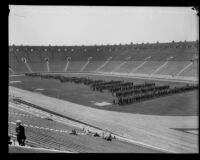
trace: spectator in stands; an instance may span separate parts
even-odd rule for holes
[[[75,129],[72,129],[72,130],[71,134],[76,135],[77,135],[77,133]]]
[[[96,131],[93,136],[97,137],[101,137],[100,136]]]
[[[25,142],[26,138],[25,133],[25,129],[23,125],[21,124],[21,120],[17,120],[16,122],[16,126],[17,140],[20,146],[25,146]]]

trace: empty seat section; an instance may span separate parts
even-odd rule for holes
[[[63,72],[66,59],[65,58],[64,53],[56,51],[58,50],[56,49],[51,49],[51,51],[50,52],[46,52],[41,56],[43,60],[44,65],[45,63],[46,69],[44,70],[48,71],[47,68],[47,64],[49,68],[49,72]],[[48,63],[46,60],[44,59],[48,59]]]
[[[30,53],[30,51],[25,54],[27,61],[31,64],[32,63],[41,62],[40,56],[40,52],[36,50],[32,50]]]
[[[18,52],[15,52],[15,54],[17,57],[19,63],[18,68],[20,73],[30,72],[27,66],[28,65],[26,65],[24,60],[26,59],[26,63],[30,64],[29,63],[29,58],[28,60],[26,53],[27,55],[27,51],[26,51],[22,49]]]
[[[20,57],[18,52],[18,54],[15,52],[9,52],[9,65],[12,69],[14,71],[17,73],[23,73],[28,72],[28,70],[25,65],[23,61],[21,59],[21,55]]]
[[[165,63],[166,62],[160,61],[147,61],[144,65],[139,68],[137,68],[139,69],[135,71],[135,73],[150,74],[153,72],[159,67]]]
[[[35,63],[31,63],[30,66],[33,72],[47,72],[47,67],[45,62],[33,62]]]
[[[133,73],[137,71],[138,67],[139,69],[140,67],[144,62],[145,61],[131,61],[133,62],[129,63],[129,66],[125,67],[129,69],[129,73]]]
[[[105,61],[90,61],[90,63],[85,67],[84,71],[87,72],[92,72],[96,71],[99,67],[105,63]]]
[[[128,61],[128,62],[124,64],[114,72],[124,73],[128,73],[131,72],[134,67],[139,65],[140,63],[141,62],[132,61]]]
[[[165,75],[175,75],[180,72],[183,68],[189,64],[191,62],[185,61],[169,61],[166,66],[161,69],[161,70],[156,73],[156,74]]]
[[[9,70],[8,73],[9,71],[9,75],[14,73]]]
[[[198,77],[199,75],[199,62],[197,61],[195,61],[194,64],[193,64],[181,73],[180,76],[193,77]]]
[[[150,56],[151,56],[151,61],[166,61],[167,58],[172,56],[175,58],[172,60],[177,61],[184,61],[189,60],[191,59],[191,55],[193,55],[193,51],[191,49],[179,48],[157,48],[153,49],[141,49],[137,51],[137,54],[135,58],[138,59],[141,54],[143,57],[144,58]]]
[[[9,119],[10,121],[14,121],[14,123],[17,119],[21,119],[25,124],[25,122],[30,124],[33,125],[37,125],[41,127],[50,128],[52,128],[62,130],[67,130],[69,131],[75,128],[75,127],[68,126],[64,124],[56,122],[57,121],[52,121],[45,119],[45,116],[44,117],[44,118],[43,118],[29,114],[29,113],[18,110],[17,109],[9,108]],[[76,127],[77,131],[82,132],[82,130],[81,130],[77,128]]]
[[[12,69],[15,73],[28,73],[29,71],[25,65],[24,63],[19,63],[9,62],[9,64]]]
[[[144,61],[145,59],[146,58],[150,56],[153,56],[155,53],[150,54],[152,53],[147,51],[149,50],[145,50],[139,49],[140,50],[136,49],[132,51],[131,56],[133,61]]]
[[[157,49],[148,49],[145,51],[149,54],[147,55],[152,57],[151,58],[150,61],[166,61],[167,58],[173,55],[173,52],[172,54],[171,49],[163,49],[159,48]]]
[[[38,56],[39,56],[39,60],[41,60],[37,62],[33,62],[31,65],[33,72],[47,72],[48,68],[47,70],[47,64],[46,60],[47,58],[50,62],[50,58],[47,52],[41,51],[40,52]]]
[[[67,71],[68,72],[79,72],[84,65],[87,61],[70,61],[69,64]]]
[[[176,74],[184,65],[183,61],[189,61],[196,58],[194,57],[197,53],[197,49],[191,44],[193,43],[188,42],[189,47],[183,46],[186,44],[180,44],[183,45],[178,47],[179,43],[153,44],[137,44],[115,45],[93,46],[10,46],[9,60],[9,64],[11,68],[15,71],[21,73],[25,72],[29,72],[27,65],[22,62],[22,58],[26,58],[27,63],[33,72],[47,72],[49,69],[49,72],[64,72],[66,67],[68,72],[79,72],[83,66],[87,63],[89,57],[91,57],[90,61],[83,70],[83,72],[91,72],[95,71],[109,58],[111,58],[109,62],[103,67],[98,71],[107,72],[115,72],[128,73],[132,71],[136,66],[137,62],[143,63],[147,58],[149,62],[145,63],[142,67],[139,67],[136,71],[136,73],[140,73],[149,74],[158,67],[160,62],[165,62],[168,58],[172,57],[174,58],[169,60],[175,62],[171,62],[159,70],[156,74],[160,74],[167,75]],[[194,74],[191,68],[191,71],[188,70],[190,74]],[[48,63],[46,62],[45,58],[48,58]],[[127,59],[131,61],[126,63]],[[69,62],[67,66],[67,58]],[[175,64],[177,60],[178,64]],[[13,71],[9,71],[10,74]],[[121,65],[121,63],[125,63]]]
[[[98,71],[100,72],[111,72],[121,63],[123,62],[119,61],[111,61],[113,60],[110,61],[103,67]]]
[[[38,72],[41,70],[36,68],[40,67],[41,62],[40,57],[40,55],[39,50],[38,52],[35,48],[34,50],[30,51],[25,54],[27,63],[30,68],[32,71],[33,72]]]
[[[17,65],[18,65],[18,61],[16,57],[13,52],[9,52],[9,66],[13,71],[16,64]],[[17,71],[18,70],[14,71],[17,72]],[[10,70],[9,69],[9,71],[10,71]]]
[[[67,62],[61,61],[59,63],[57,62],[49,62],[50,68],[50,72],[64,72],[64,68],[65,68]]]

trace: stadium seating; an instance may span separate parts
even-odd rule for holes
[[[66,71],[71,72],[79,72],[84,65],[87,61],[70,61],[69,63],[68,70]]]
[[[198,61],[195,60],[198,59],[197,49],[198,51],[198,41],[196,42],[185,42],[163,43],[155,44],[117,45],[95,46],[45,46],[10,46],[9,57],[9,64],[10,68],[9,74],[31,72],[30,69],[34,72],[106,72],[130,73],[153,74],[155,70],[157,75],[175,75],[189,77],[198,77],[198,70],[197,72],[198,65]],[[186,65],[190,63],[193,59],[195,62],[179,74],[180,71],[182,71]],[[168,61],[168,63],[160,68],[159,67],[165,63],[169,57],[174,57]],[[91,57],[91,59],[88,63],[88,57]],[[23,58],[27,59],[25,64]],[[129,59],[127,62],[127,57]],[[105,65],[102,64],[106,63]],[[108,62],[107,61],[110,58]]]
[[[133,75],[137,75],[141,74],[151,76],[151,75],[168,76],[177,76],[191,78],[198,78],[198,66],[199,64],[197,51],[198,47],[196,42],[183,42],[181,43],[144,44],[131,45],[81,46],[44,46],[46,47],[38,46],[9,46],[9,74],[16,74],[34,72],[66,73],[71,72],[112,73],[125,73]],[[133,152],[131,145],[124,142],[112,141],[108,143],[100,137],[86,136],[81,129],[60,123],[46,118],[50,117],[38,117],[26,112],[9,107],[9,114],[8,133],[11,135],[15,135],[15,122],[18,118],[25,124],[25,128],[28,141],[33,142],[38,146],[45,148],[78,152],[84,153],[85,152]],[[70,135],[69,132],[74,129],[79,133],[78,136]],[[114,130],[121,134],[123,129],[119,127]],[[102,129],[104,125],[99,124]],[[168,60],[169,57],[173,57],[172,59]],[[90,61],[87,60],[91,57]]]
[[[54,121],[50,121],[46,119],[42,118],[20,110],[9,107],[9,115],[8,130],[8,134],[11,135],[12,139],[15,134],[15,121],[18,119],[22,120],[22,124],[24,125],[27,139],[26,145],[31,144],[35,146],[50,149],[54,149],[64,151],[68,151],[85,153],[88,152],[92,153],[113,152],[133,152],[133,146],[129,143],[116,140],[110,141],[108,142],[100,137],[94,137],[91,135],[84,135],[86,134],[81,135],[84,130]],[[69,133],[72,129],[76,129],[77,133],[79,133],[77,136],[71,135]],[[143,151],[139,149],[141,147],[134,147],[140,152],[145,152]],[[61,131],[69,131],[68,133]],[[44,129],[48,127],[50,129]]]
[[[164,61],[147,61],[147,63],[145,63],[142,67],[138,68],[139,69],[134,72],[135,73],[151,74],[153,72],[164,63],[166,62]]]
[[[181,76],[190,77],[198,77],[199,73],[198,75],[199,71],[199,62],[198,61],[194,61],[194,63],[190,66],[192,67],[190,67],[185,70],[180,74]]]

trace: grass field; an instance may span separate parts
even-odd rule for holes
[[[49,79],[32,78],[30,77],[20,76],[18,77],[9,77],[9,81],[15,81],[18,83],[10,83],[11,86],[13,86],[30,91],[35,92],[49,96],[72,102],[90,107],[95,108],[113,111],[132,113],[152,115],[175,116],[193,116],[198,115],[198,91],[194,91],[168,96],[146,101],[140,103],[123,106],[112,105],[113,96],[105,90],[103,93],[91,91],[89,87],[82,84],[66,83],[61,83],[57,80]],[[135,83],[140,83],[147,82],[147,80],[115,77],[91,75],[71,75],[69,74],[64,76],[87,77],[93,79],[113,80],[117,80],[132,81]],[[157,85],[169,84],[171,86],[177,86],[184,85],[183,83],[173,82],[168,82],[156,81]],[[111,105],[99,106],[95,105],[94,102],[107,102]]]

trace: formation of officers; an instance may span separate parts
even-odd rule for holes
[[[52,75],[36,73],[27,73],[26,76],[37,77],[49,79],[57,79],[61,81],[59,82],[73,82],[77,84],[83,83],[85,85],[89,85],[91,90],[96,91],[102,92],[106,91],[111,93],[114,98],[113,100],[113,104],[124,105],[130,104],[137,103],[142,101],[151,99],[172,94],[184,92],[196,89],[198,89],[198,85],[188,85],[176,87],[173,88],[168,85],[164,85],[156,86],[155,83],[134,84],[133,82],[116,81],[110,80],[112,81],[97,80],[93,80],[88,78],[72,77],[66,77],[59,75]]]

